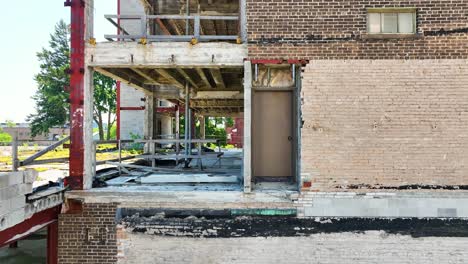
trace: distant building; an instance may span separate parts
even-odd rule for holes
[[[70,134],[70,129],[67,127],[57,127],[51,128],[47,134],[41,134],[34,136],[36,137],[31,137],[31,129],[28,123],[14,123],[14,127],[10,127],[7,123],[0,123],[0,128],[5,132],[13,136],[16,132],[18,135],[18,140],[33,140],[37,141],[44,140],[56,140]]]

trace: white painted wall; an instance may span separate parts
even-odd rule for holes
[[[120,113],[121,120],[120,121],[120,131],[121,139],[132,139],[132,135],[138,135],[143,138],[144,130],[144,110],[137,111],[133,110],[122,110]],[[122,83],[121,86],[121,90],[120,99],[121,107],[140,107],[146,104],[140,99],[145,97],[144,93],[138,90],[127,85]]]

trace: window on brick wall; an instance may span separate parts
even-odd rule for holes
[[[368,9],[368,18],[367,16],[368,32],[370,34],[416,34],[416,9],[414,8],[397,9],[391,8],[382,8],[380,9]]]

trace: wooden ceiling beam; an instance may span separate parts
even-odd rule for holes
[[[154,70],[156,71],[156,72],[165,78],[169,80],[172,84],[181,89],[184,89],[185,85],[181,82],[168,71],[165,69],[159,68]]]
[[[172,34],[168,29],[161,19],[158,18],[155,20],[156,22],[159,26],[162,31],[165,35],[172,35]]]
[[[213,88],[211,84],[208,80],[208,79],[203,70],[204,69],[199,68],[196,68],[196,70],[202,80],[207,87],[211,89]]]
[[[140,76],[147,80],[149,83],[154,84],[160,84],[156,79],[152,77],[148,74],[146,73],[141,69],[135,68],[131,68],[131,70],[132,70]]]
[[[180,68],[176,68],[176,69],[178,72],[179,73],[185,78],[185,80],[191,84],[193,88],[195,88],[197,90],[199,89],[198,85],[195,82],[186,72],[184,69]]]
[[[226,89],[226,88],[221,72],[219,68],[210,68],[210,72],[217,86],[217,88],[224,89],[222,90]]]

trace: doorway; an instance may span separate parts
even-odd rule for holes
[[[253,157],[253,175],[255,181],[294,181],[294,141],[294,105],[293,101],[294,97],[294,88],[288,89],[255,89],[253,96],[253,104],[252,141],[253,147],[252,151]]]

